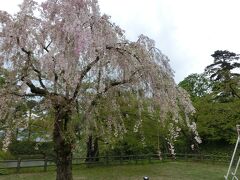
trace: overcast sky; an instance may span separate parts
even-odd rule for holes
[[[240,17],[240,0],[99,0],[101,12],[110,15],[113,21],[126,31],[126,36],[131,40],[136,40],[139,34],[143,34],[148,36],[156,41],[157,46],[163,53],[169,57],[171,66],[175,72],[175,79],[177,83],[182,80],[191,73],[199,73],[203,72],[204,68],[213,61],[211,54],[216,50],[227,50],[239,53],[240,51],[240,25],[239,21]],[[18,8],[17,5],[23,1],[21,0],[0,0],[0,9],[12,13],[16,12]],[[44,0],[38,0],[38,2],[42,2]]]

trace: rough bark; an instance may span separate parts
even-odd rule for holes
[[[57,175],[56,180],[71,180],[73,179],[72,174],[72,155],[73,139],[71,139],[71,137],[68,132],[68,123],[71,117],[71,113],[70,108],[61,104],[59,104],[54,107],[55,111],[55,115],[54,130],[53,134],[54,146],[54,150],[56,154],[56,160],[55,158],[57,170]]]

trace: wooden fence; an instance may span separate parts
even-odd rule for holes
[[[169,160],[174,160],[195,161],[203,161],[222,162],[226,162],[226,163],[230,162],[230,156],[216,156],[212,155],[194,154],[177,154],[173,156],[169,154],[162,154],[160,158],[159,155],[155,154],[148,154],[146,155],[139,155],[117,156],[102,156],[96,157],[91,159],[97,159],[97,161],[91,161],[88,159],[89,161],[86,161],[86,158],[78,157],[80,158],[73,158],[73,165],[82,165],[80,164],[89,165],[117,165],[128,164],[149,163],[154,163]],[[43,169],[43,171],[47,171],[47,168],[51,166],[55,166],[54,160],[46,158],[42,159],[25,159],[19,158],[16,160],[4,160],[0,161],[0,169],[16,169],[16,172],[19,172],[21,168],[38,167],[44,168]]]

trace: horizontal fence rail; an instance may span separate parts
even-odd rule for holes
[[[98,165],[117,165],[133,163],[137,164],[146,162],[151,163],[158,162],[166,160],[174,160],[195,161],[203,161],[224,162],[229,162],[231,157],[229,156],[204,155],[202,154],[177,154],[173,156],[174,155],[168,154],[161,154],[161,157],[157,154],[146,154],[144,155],[136,155],[104,156],[94,157],[88,158],[84,157],[73,158],[72,164],[75,165],[82,165],[80,164],[89,165],[93,164]],[[45,159],[25,159],[19,158],[16,160],[1,160],[0,163],[0,169],[16,169],[16,172],[19,172],[21,168],[38,167],[42,167],[44,171],[47,171],[47,167],[54,166],[55,166],[53,159],[43,158]]]

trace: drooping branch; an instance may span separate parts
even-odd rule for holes
[[[97,93],[91,102],[88,108],[87,109],[86,113],[84,115],[83,119],[85,120],[90,113],[91,113],[93,109],[96,105],[98,100],[106,93],[111,89],[117,86],[123,85],[129,83],[133,80],[133,78],[135,75],[139,70],[137,70],[133,72],[128,79],[125,79],[117,81],[112,82],[107,86],[105,87],[103,91]]]
[[[136,54],[129,51],[125,49],[117,47],[111,46],[107,46],[106,49],[111,50],[115,50],[122,55],[125,55],[123,54],[128,55],[129,55],[133,57],[140,63],[141,63],[140,56],[139,58]]]

